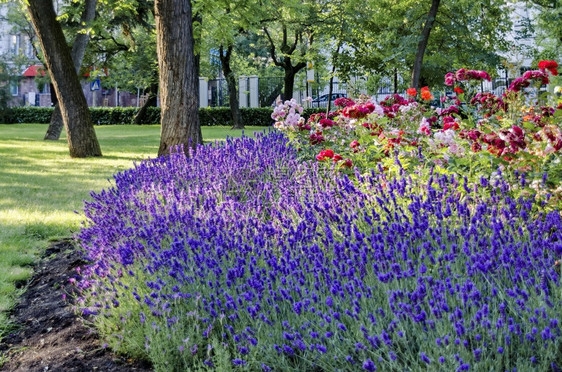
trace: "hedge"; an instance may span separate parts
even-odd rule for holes
[[[90,109],[93,123],[97,125],[106,125],[127,124],[131,123],[138,109],[135,107],[96,107]],[[49,123],[53,108],[49,107],[12,107],[6,114],[2,123],[6,124],[27,123]],[[230,111],[229,107],[218,107],[214,108],[199,108],[200,121],[202,126],[216,126],[220,125],[231,126]],[[274,122],[271,118],[272,108],[267,107],[265,108],[241,108],[242,123],[246,126],[269,126]],[[147,119],[142,124],[155,124],[160,123],[160,108],[154,107],[149,107],[147,113]],[[303,114],[307,119],[313,113],[325,111],[321,108],[313,108],[305,110]]]

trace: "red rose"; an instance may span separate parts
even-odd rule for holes
[[[344,167],[351,168],[352,166],[353,165],[351,160],[349,159],[347,159],[343,162],[342,167]]]
[[[319,122],[320,125],[324,128],[330,128],[335,125],[335,122],[329,119],[321,119]]]
[[[551,74],[555,76],[559,74],[558,73],[557,69],[558,65],[556,61],[550,60],[552,61],[540,61],[539,64],[538,68],[544,71],[544,70],[548,70],[552,73]]]

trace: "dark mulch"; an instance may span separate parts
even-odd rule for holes
[[[91,328],[86,326],[84,320],[73,312],[72,300],[73,287],[68,279],[76,276],[76,267],[84,264],[79,254],[70,241],[61,241],[52,244],[36,267],[34,274],[28,283],[26,291],[12,312],[12,320],[19,326],[17,330],[4,339],[0,345],[0,351],[7,362],[1,367],[1,371],[43,372],[48,371],[64,371],[143,372],[151,371],[150,366],[122,358],[103,348],[96,332]],[[62,297],[66,294],[66,300]]]

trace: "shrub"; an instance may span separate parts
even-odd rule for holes
[[[8,115],[4,123],[10,124],[19,123],[49,123],[54,108],[40,107],[11,107]]]
[[[507,193],[510,186],[499,177],[491,183],[485,178],[473,185],[452,175],[432,174],[427,181],[406,175],[395,180],[375,171],[354,180],[311,163],[299,163],[296,152],[279,133],[239,139],[200,148],[189,159],[181,152],[144,163],[115,176],[115,187],[95,195],[86,206],[87,226],[80,232],[79,241],[92,265],[85,270],[80,285],[84,289],[82,303],[112,348],[151,360],[157,371],[205,368],[223,370],[325,371],[358,369],[395,371],[428,369],[435,370],[548,370],[561,360],[561,331],[562,295],[558,262],[562,253],[562,219],[559,211],[540,214],[534,198],[513,200]]]
[[[131,124],[139,108],[134,107],[94,107],[90,109],[93,123],[97,125]],[[14,107],[1,117],[3,123],[11,124],[14,123],[49,123],[53,108],[39,107]],[[230,112],[229,108],[219,107],[217,108],[200,108],[199,112],[200,116],[200,121],[202,126],[217,126],[215,125],[227,126],[232,125],[230,117]],[[247,126],[269,126],[273,124],[271,117],[272,108],[241,108],[241,114],[243,123]],[[160,108],[156,107],[149,107],[147,110],[147,118],[140,124],[160,124]],[[306,117],[312,113],[317,112],[319,109],[306,109],[304,115]]]
[[[126,124],[130,124],[138,110],[138,108],[134,107],[91,107],[90,109],[92,121],[95,125],[105,125]],[[158,122],[151,123],[147,122],[141,124],[153,124]],[[152,107],[150,112],[154,111]],[[152,118],[153,114],[148,117]],[[159,114],[158,117],[159,120]]]

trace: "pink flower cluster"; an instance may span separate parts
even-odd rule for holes
[[[467,70],[463,68],[454,73],[447,73],[445,76],[445,84],[448,86],[453,86],[457,82],[465,81],[469,81],[473,80],[478,81],[484,80],[491,81],[491,77],[486,71],[476,70]]]
[[[536,80],[540,82],[541,85],[545,85],[549,83],[549,78],[548,74],[544,71],[538,70],[530,70],[532,71],[527,71],[520,77],[514,80],[510,85],[509,90],[516,92],[518,92],[522,89],[530,86],[532,80]]]
[[[283,126],[288,127],[298,127],[302,122],[303,124],[304,119],[301,120],[301,115],[303,111],[303,107],[299,105],[295,99],[291,99],[286,101],[282,104],[276,106],[271,116],[272,119],[275,120],[275,127],[279,129]]]
[[[475,106],[479,106],[480,111],[485,111],[484,117],[488,117],[495,113],[499,111],[503,111],[507,110],[507,105],[502,99],[491,93],[477,93],[476,96],[471,99],[470,104]]]
[[[385,115],[389,118],[394,118],[400,109],[400,107],[407,105],[415,101],[412,99],[406,99],[401,96],[397,94],[393,94],[395,95],[388,96],[382,101],[380,103],[383,109]]]
[[[368,103],[358,105],[354,105],[345,107],[342,112],[343,116],[353,119],[360,119],[364,118],[371,113],[375,111],[375,105],[370,102],[366,102]]]
[[[508,90],[516,92],[518,92],[525,88],[530,86],[531,82],[529,80],[522,78],[524,77],[519,77],[512,81]]]
[[[335,100],[334,103],[337,107],[349,107],[355,105],[355,102],[351,99],[342,97]]]

